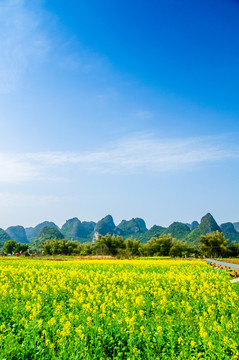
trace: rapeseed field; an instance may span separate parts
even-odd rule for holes
[[[216,271],[202,261],[172,260],[104,260],[72,261],[53,261],[28,259],[10,260],[0,261],[0,359],[68,359],[102,359],[154,359],[239,359],[239,297],[230,283],[228,273],[222,270]]]

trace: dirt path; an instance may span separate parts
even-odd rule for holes
[[[239,264],[237,264],[226,262],[219,261],[212,259],[205,259],[206,261],[214,263],[220,265],[229,267],[233,269],[239,269]]]

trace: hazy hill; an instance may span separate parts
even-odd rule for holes
[[[48,226],[57,228],[59,230],[58,226],[53,222],[45,221],[41,223],[34,227],[25,228],[27,238],[29,242],[30,242],[34,241],[37,237],[39,233],[42,228]]]
[[[49,226],[44,226],[40,231],[36,239],[32,242],[31,242],[30,246],[32,249],[36,249],[40,250],[40,247],[41,243],[47,240],[56,239],[63,239],[64,237],[64,236],[57,228]]]
[[[130,221],[122,220],[120,224],[116,227],[121,230],[123,236],[126,236],[131,235],[137,233],[145,233],[147,230],[146,225],[144,220],[140,218],[132,218]]]
[[[235,229],[234,225],[230,222],[226,222],[228,223],[224,223],[220,225],[220,227],[223,233],[229,233],[238,234],[238,233]]]
[[[233,223],[234,229],[235,227],[235,230],[239,232],[239,222],[234,222],[236,223]]]
[[[37,237],[37,240],[42,240],[40,239],[49,240],[54,238],[57,239],[63,239],[64,237],[64,236],[57,228],[49,226],[44,226],[40,231]]]
[[[213,217],[210,213],[209,213],[202,217],[200,224],[194,229],[194,230],[189,233],[185,239],[186,242],[191,243],[195,245],[198,245],[200,241],[200,236],[202,235],[206,235],[207,233],[211,233],[215,231],[220,231],[221,233],[221,229]]]
[[[107,215],[107,216],[103,218],[98,222],[96,224],[94,229],[94,233],[99,233],[97,234],[105,235],[108,233],[112,235],[114,234],[117,235],[121,235],[122,233],[122,231],[118,228],[116,227],[112,217],[111,215]]]
[[[136,233],[131,235],[136,239],[139,240],[143,243],[145,243],[149,241],[152,237],[157,237],[161,236],[164,232],[166,228],[164,227],[159,226],[157,225],[152,226],[149,230],[144,233]]]
[[[11,239],[7,232],[0,228],[0,247],[4,247],[3,246],[5,242],[6,241],[11,240]]]
[[[30,227],[25,229],[21,226],[11,226],[5,231],[0,228],[0,246],[3,246],[5,241],[11,239],[23,243],[31,242],[31,248],[35,247],[39,249],[42,239],[59,238],[65,237],[70,240],[76,240],[81,243],[95,241],[97,238],[98,234],[105,235],[108,233],[112,235],[118,235],[122,236],[126,239],[131,237],[144,243],[148,241],[153,237],[170,234],[174,238],[181,240],[194,245],[199,245],[201,235],[217,231],[223,232],[229,242],[234,241],[239,243],[239,232],[235,229],[239,229],[239,222],[233,224],[229,222],[223,224],[219,227],[212,215],[209,213],[202,217],[200,224],[196,221],[189,223],[174,222],[167,228],[161,226],[155,225],[148,230],[144,220],[140,218],[133,218],[130,220],[122,220],[117,227],[111,215],[106,216],[96,223],[92,221],[85,221],[81,222],[77,217],[67,220],[60,230],[57,225],[52,222],[46,221],[34,227]]]
[[[220,227],[226,239],[229,239],[229,243],[233,241],[238,242],[239,242],[239,232],[236,231],[234,225],[232,223],[228,222],[220,225]]]
[[[12,226],[7,228],[6,231],[12,240],[15,240],[16,242],[23,243],[29,243],[28,239],[27,238],[25,230],[23,226],[19,226],[20,225],[16,226]]]
[[[63,225],[61,229],[61,233],[69,240],[78,240],[82,232],[82,225],[80,220],[76,217],[66,221]]]
[[[87,233],[89,235],[91,235],[93,232],[96,225],[96,223],[92,221],[83,221],[82,224],[83,228],[86,234]]]
[[[178,240],[184,240],[190,232],[190,231],[189,227],[185,224],[180,222],[173,222],[163,233],[163,235],[170,234],[171,234],[172,237],[177,239]]]
[[[96,223],[92,222],[85,222],[87,221],[82,222],[77,218],[76,217],[66,221],[66,223],[62,226],[61,231],[64,236],[69,240],[76,240],[82,243],[82,242],[91,241]]]
[[[198,221],[193,221],[191,224],[187,223],[186,224],[191,231],[192,231],[199,225]]]
[[[192,231],[196,229],[196,228],[199,224],[198,221],[193,221],[191,224],[190,230]]]

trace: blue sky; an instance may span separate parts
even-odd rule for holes
[[[66,219],[76,216],[82,220],[98,220],[108,213],[112,214],[117,225],[123,218],[143,217],[148,227],[157,224],[166,226],[175,221],[192,222],[210,211],[218,222],[239,221],[238,203],[239,149],[238,139],[239,129],[239,28],[238,24],[239,2],[230,0],[224,1],[203,0],[199,2],[170,0],[130,1],[93,0],[81,1],[50,0],[46,1],[0,0],[0,119],[1,131],[0,154],[0,227],[21,224],[25,226],[32,226],[47,219],[62,225]]]

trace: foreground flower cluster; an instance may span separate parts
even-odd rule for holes
[[[224,270],[216,271],[202,261],[154,260],[104,260],[72,261],[22,260],[4,260],[0,262],[0,359],[103,359],[234,359],[239,359],[239,297],[234,291]]]

